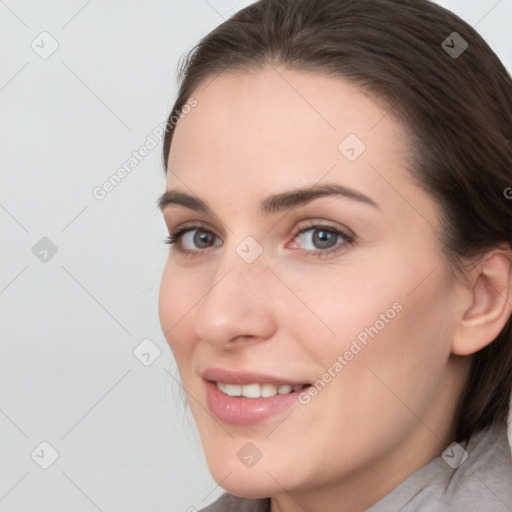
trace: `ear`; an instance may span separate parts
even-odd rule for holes
[[[469,307],[465,309],[453,336],[452,345],[452,354],[465,356],[475,353],[495,340],[504,327],[512,312],[512,251],[496,249],[486,254],[471,273],[471,279],[467,287]]]

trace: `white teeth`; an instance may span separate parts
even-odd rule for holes
[[[278,390],[276,386],[271,384],[264,384],[262,385],[261,386],[261,397],[270,397],[275,396],[278,392]]]
[[[241,396],[242,390],[242,386],[238,385],[226,384],[224,384],[225,387],[224,392],[230,396]]]
[[[249,385],[245,385],[241,386],[241,395],[248,398],[259,398],[261,395],[261,386],[258,384],[251,384]]]
[[[277,386],[272,384],[256,384],[258,383],[243,385],[228,384],[220,382],[215,382],[219,390],[230,396],[237,397],[242,396],[248,398],[273,397],[277,394],[288,394],[292,392],[298,391],[304,387],[304,385],[281,385]]]

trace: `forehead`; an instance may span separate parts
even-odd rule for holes
[[[174,135],[175,140],[180,138],[179,132],[185,132],[183,136],[190,136],[206,145],[222,143],[226,149],[234,146],[229,142],[235,138],[239,143],[242,135],[253,140],[242,148],[257,151],[264,145],[273,149],[299,150],[299,142],[317,143],[324,140],[325,146],[335,144],[344,134],[355,133],[362,139],[374,139],[383,129],[371,133],[377,125],[382,124],[385,132],[391,138],[395,135],[399,138],[404,135],[400,125],[387,116],[387,107],[381,107],[356,85],[338,77],[329,77],[321,73],[267,67],[250,71],[232,71],[206,78],[193,93],[198,105],[192,112],[179,122]]]
[[[254,195],[261,195],[281,189],[314,184],[325,178],[382,197],[395,194],[394,183],[404,187],[410,186],[409,174],[405,166],[407,158],[407,137],[404,128],[388,114],[386,108],[375,102],[355,85],[339,77],[329,77],[320,73],[267,67],[251,71],[227,72],[205,79],[192,94],[198,104],[177,124],[170,149],[167,188],[178,187],[184,183],[192,190],[208,196],[222,184],[224,199],[247,191]]]

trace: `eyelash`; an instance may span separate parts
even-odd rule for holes
[[[344,240],[333,247],[327,249],[309,250],[302,250],[303,253],[316,257],[326,257],[341,250],[347,245],[353,245],[355,239],[340,229],[325,225],[317,224],[312,224],[297,230],[293,236],[295,238],[305,232],[312,230],[317,230],[326,231],[341,237]],[[205,253],[209,249],[197,250],[188,250],[180,247],[181,237],[189,231],[201,230],[214,236],[216,236],[212,231],[200,225],[192,225],[175,229],[170,235],[166,237],[164,243],[170,245],[175,244],[178,250],[187,257],[194,257]]]

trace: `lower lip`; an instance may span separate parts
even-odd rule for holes
[[[252,425],[263,421],[291,406],[297,400],[299,395],[302,390],[281,395],[278,394],[271,397],[258,398],[232,397],[222,392],[214,382],[206,381],[208,407],[217,419],[223,422],[236,425]]]

